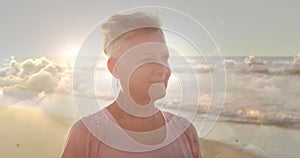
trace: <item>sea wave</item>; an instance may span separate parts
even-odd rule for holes
[[[285,64],[284,65],[278,68],[276,67],[272,67],[272,65],[268,65],[266,64],[267,62],[260,59],[254,56],[250,56],[245,58],[244,63],[238,63],[237,61],[230,59],[224,60],[224,65],[227,71],[233,73],[258,73],[274,75],[299,75],[300,73],[300,55],[294,56],[294,60],[289,63],[286,62],[288,61],[281,62]],[[274,61],[273,64],[274,66]]]
[[[284,113],[276,111],[268,111],[261,109],[261,110],[253,108],[246,107],[244,108],[235,110],[235,111],[230,110],[232,111],[224,110],[221,114],[221,121],[235,122],[240,123],[250,123],[254,124],[273,125],[282,127],[293,128],[299,128],[300,130],[300,115],[296,114],[288,113]]]
[[[291,57],[260,57],[253,56],[241,57],[225,57],[221,63],[217,59],[219,57],[215,57],[215,61],[209,63],[202,58],[196,57],[187,57],[186,61],[189,62],[184,64],[180,62],[179,63],[175,57],[172,61],[170,65],[173,72],[178,73],[212,73],[216,71],[226,71],[229,73],[259,74],[280,75],[300,75],[300,55],[296,55],[291,61],[290,59]],[[268,61],[263,59],[267,58]],[[193,71],[188,70],[192,69]]]
[[[239,123],[250,124],[271,125],[280,127],[289,128],[300,129],[300,115],[295,113],[287,113],[275,111],[267,111],[263,109],[260,109],[247,107],[235,109],[220,109],[211,107],[210,109],[210,113],[206,113],[209,111],[208,110],[207,108],[199,107],[198,111],[198,117],[204,118],[210,115],[216,117],[218,117],[218,121]],[[170,111],[174,111],[175,107],[168,107],[167,110],[170,109]],[[181,110],[186,110],[187,112],[190,110],[183,107]],[[220,115],[214,115],[218,113],[219,112],[217,111],[221,111]]]

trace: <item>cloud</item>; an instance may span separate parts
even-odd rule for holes
[[[54,76],[50,73],[42,70],[37,73],[35,73],[29,76],[25,84],[26,84],[25,90],[26,89],[39,92],[51,92],[57,87],[59,80],[59,79]]]
[[[92,83],[90,79],[89,72],[93,71],[93,68],[82,67],[78,67],[77,73],[75,78],[75,82],[73,85],[73,71],[71,66],[64,63],[63,61],[61,62],[51,60],[45,57],[35,58],[29,58],[19,61],[15,60],[12,56],[0,69],[0,84],[1,94],[2,98],[9,98],[14,101],[7,102],[8,104],[12,104],[17,105],[18,102],[23,102],[27,100],[32,100],[36,99],[40,101],[49,100],[49,97],[55,95],[61,95],[66,96],[73,97],[73,94],[83,97],[90,98],[96,95],[99,98],[106,100],[111,100],[113,99],[110,92],[110,84],[107,83],[109,78],[110,78],[109,73],[102,74],[104,69],[97,69],[97,71],[102,71],[95,75],[98,76],[95,78],[97,86],[94,91],[94,83]]]
[[[34,97],[38,95],[38,94],[42,92],[46,93],[50,93],[54,91],[60,84],[61,79],[65,77],[64,71],[65,71],[63,66],[50,60],[45,57],[37,58],[28,58],[23,61],[19,62],[12,57],[11,57],[5,65],[1,68],[0,73],[0,86],[4,95],[8,97],[12,97],[21,100]]]

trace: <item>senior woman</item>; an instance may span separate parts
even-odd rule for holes
[[[131,13],[133,14],[121,15],[115,15],[109,18],[102,26],[105,46],[104,50],[108,58],[107,66],[112,75],[119,81],[120,90],[117,99],[105,108],[91,115],[85,117],[75,122],[70,131],[62,156],[64,158],[115,158],[113,157],[136,158],[170,157],[175,158],[197,158],[201,157],[199,143],[197,133],[192,124],[185,119],[168,112],[162,111],[155,107],[154,103],[159,99],[164,97],[168,82],[171,73],[168,63],[169,54],[163,32],[160,26],[159,19],[154,15],[142,12]]]

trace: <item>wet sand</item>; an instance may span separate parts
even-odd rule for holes
[[[204,158],[259,158],[259,157],[253,154],[242,151],[229,145],[223,144],[222,143],[210,140],[201,140],[200,143],[201,144],[202,156]]]

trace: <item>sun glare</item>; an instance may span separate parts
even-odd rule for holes
[[[75,47],[73,48],[71,48],[67,49],[65,55],[68,56],[77,56],[79,49]]]

